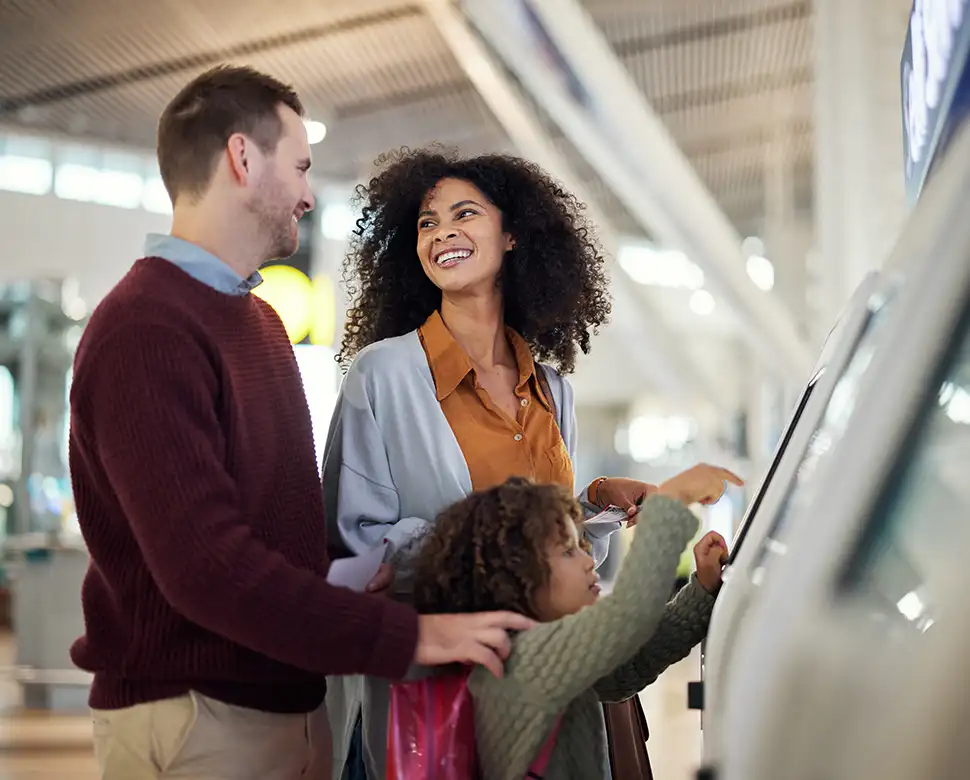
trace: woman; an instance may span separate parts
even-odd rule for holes
[[[578,351],[589,352],[591,334],[607,321],[610,305],[603,258],[578,201],[533,164],[504,155],[464,159],[434,151],[403,151],[382,158],[383,170],[357,193],[364,204],[344,270],[352,301],[338,359],[350,368],[341,390],[328,439],[324,476],[330,539],[354,555],[384,543],[395,572],[394,597],[408,599],[411,581],[410,560],[422,533],[441,510],[475,490],[488,489],[514,475],[573,488],[576,429],[572,388],[561,376],[573,370]],[[388,686],[380,680],[331,679],[327,702],[334,734],[334,756],[345,757],[359,711],[362,715],[364,760],[370,780],[384,778]],[[589,515],[611,504],[628,510],[631,523],[649,486],[631,479],[599,478],[579,494]],[[636,701],[607,716],[624,729],[633,748],[646,737]],[[610,535],[621,523],[586,527],[597,566],[606,558]],[[614,777],[639,776],[617,766]]]

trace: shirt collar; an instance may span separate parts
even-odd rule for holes
[[[473,365],[465,352],[451,334],[437,310],[435,310],[418,330],[428,356],[428,361],[435,383],[437,400],[441,401],[452,394],[473,369]],[[510,328],[505,329],[515,357],[519,372],[518,391],[522,390],[535,376],[535,364],[528,344],[517,332]],[[538,394],[544,404],[546,400],[540,390]]]
[[[193,243],[170,235],[147,234],[144,251],[146,256],[160,258],[172,263],[197,280],[224,294],[241,296],[249,293],[263,281],[261,275],[257,272],[245,279],[228,265],[213,254]]]

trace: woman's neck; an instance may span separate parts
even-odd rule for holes
[[[443,294],[440,313],[446,327],[474,364],[483,368],[489,368],[499,365],[515,365],[515,358],[505,332],[503,305],[501,296],[497,294],[486,297],[453,298]]]

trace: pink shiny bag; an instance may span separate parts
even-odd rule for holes
[[[428,677],[417,681],[396,683],[391,686],[387,754],[387,780],[479,780],[477,760],[473,703],[467,684],[468,672]]]

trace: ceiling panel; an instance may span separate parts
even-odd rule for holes
[[[0,121],[152,148],[157,120],[166,103],[191,77],[221,61],[249,64],[296,85],[310,115],[328,123],[328,139],[314,149],[314,170],[331,179],[356,180],[368,175],[378,154],[403,145],[421,147],[437,140],[470,153],[512,150],[508,139],[470,83],[419,3],[399,0],[290,0],[285,7],[271,0],[157,0],[148,4],[127,0],[0,0]],[[771,144],[782,143],[796,209],[810,206],[814,189],[812,155],[814,141],[811,1],[802,0],[582,0],[626,67],[725,213],[743,233],[760,230],[764,219],[765,180],[774,173]],[[690,312],[686,295],[641,290],[674,324],[673,335],[715,355],[737,329],[732,316],[721,310],[703,320]],[[584,158],[532,102],[540,122],[585,185],[585,191],[621,234],[647,234]],[[596,348],[607,364],[622,359],[622,345]],[[631,388],[620,388],[620,398],[630,397]]]
[[[357,177],[378,153],[400,145],[420,146],[436,140],[472,151],[509,148],[504,133],[474,91],[435,28],[418,4],[391,0],[292,0],[283,14],[271,0],[162,0],[142,5],[122,0],[0,0],[0,101],[0,119],[151,147],[160,110],[186,81],[217,61],[245,62],[295,84],[311,115],[325,120],[332,131],[317,153],[319,169],[330,175]],[[809,0],[658,0],[584,0],[591,13],[713,195],[737,212],[741,203],[756,208],[761,199],[768,145],[783,137],[793,159],[792,170],[811,179],[810,151],[812,143],[811,9]],[[576,150],[567,144],[546,116],[541,118],[551,136],[587,185],[587,189],[621,232],[644,232]]]

